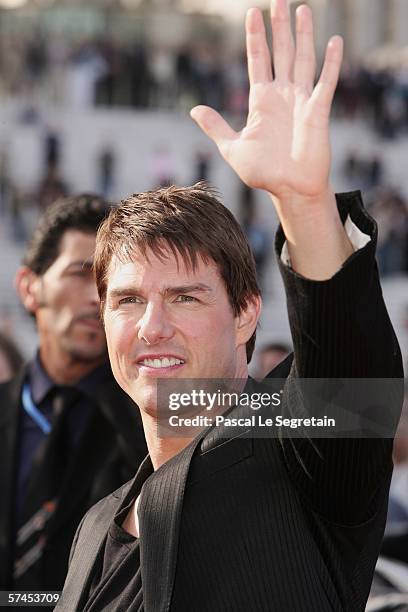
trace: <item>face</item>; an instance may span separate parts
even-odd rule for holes
[[[41,346],[46,346],[54,353],[63,352],[78,361],[97,362],[106,355],[106,342],[103,328],[99,314],[99,301],[92,271],[93,258],[95,247],[95,235],[85,233],[75,230],[68,230],[62,237],[58,257],[42,276],[37,278],[35,287],[36,303],[35,313]]]
[[[247,369],[245,344],[255,329],[258,312],[255,304],[236,318],[233,313],[224,284],[214,263],[204,263],[199,257],[196,271],[190,270],[184,265],[181,257],[177,258],[170,252],[165,260],[159,259],[150,251],[147,258],[136,252],[131,263],[122,263],[114,256],[109,268],[104,320],[111,366],[116,379],[120,385],[145,412],[154,414],[156,407],[156,378],[247,378]]]

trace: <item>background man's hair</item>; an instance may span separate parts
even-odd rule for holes
[[[239,314],[251,298],[261,295],[257,279],[254,259],[248,242],[240,226],[230,211],[217,199],[216,194],[207,184],[201,182],[189,187],[172,186],[130,196],[122,201],[117,208],[112,209],[109,216],[101,226],[98,232],[94,266],[97,286],[103,312],[106,297],[108,268],[114,254],[121,262],[131,261],[133,252],[138,249],[145,257],[149,249],[161,259],[166,258],[166,252],[170,249],[176,257],[181,256],[188,266],[195,270],[198,255],[205,261],[214,261],[224,282],[231,306],[235,316]],[[255,344],[256,332],[247,343],[247,362],[251,359]]]
[[[47,209],[40,219],[26,252],[23,263],[34,272],[39,275],[44,274],[58,256],[62,237],[67,230],[77,230],[85,233],[96,234],[98,228],[109,212],[111,207],[104,199],[94,194],[85,193],[77,196],[59,199]]]

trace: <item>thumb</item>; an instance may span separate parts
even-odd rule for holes
[[[191,117],[192,117],[207,136],[215,142],[221,152],[225,157],[228,148],[232,141],[240,137],[221,116],[220,114],[210,107],[200,105],[193,108],[190,112]]]

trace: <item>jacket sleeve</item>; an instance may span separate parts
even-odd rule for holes
[[[276,250],[286,292],[288,313],[294,348],[294,360],[285,388],[288,413],[298,414],[298,393],[295,389],[297,379],[388,379],[399,379],[403,377],[402,362],[399,346],[383,300],[375,257],[377,226],[364,209],[359,192],[337,196],[337,203],[343,223],[348,215],[361,231],[371,236],[371,240],[366,246],[352,254],[342,267],[330,280],[312,281],[301,276],[282,263],[279,256],[286,237],[280,227],[276,237]],[[301,495],[320,514],[330,520],[345,524],[357,524],[369,519],[376,511],[380,502],[379,495],[384,497],[384,486],[392,470],[392,436],[341,438],[290,437],[282,435],[281,442],[285,463]],[[388,396],[381,398],[381,406],[387,410],[396,426],[402,401],[402,380],[396,380],[394,385],[386,385]],[[310,404],[306,403],[309,416]]]

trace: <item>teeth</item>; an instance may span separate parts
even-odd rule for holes
[[[165,357],[161,359],[157,358],[153,359],[144,359],[141,363],[144,365],[155,368],[163,368],[181,364],[185,363],[181,360],[173,357]]]

